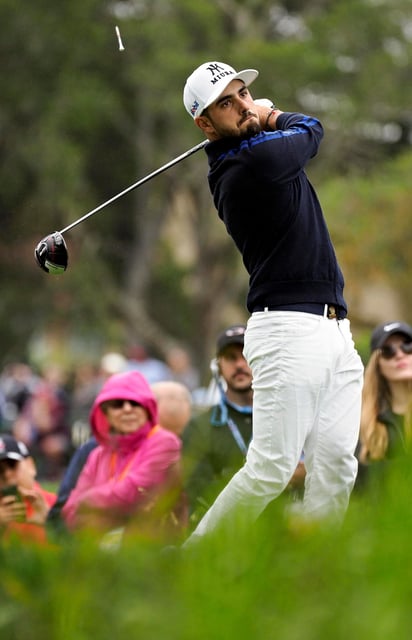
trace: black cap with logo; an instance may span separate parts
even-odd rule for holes
[[[235,344],[244,345],[244,336],[246,329],[246,325],[234,325],[229,327],[221,333],[218,337],[216,347],[216,352],[218,356],[221,353],[223,349],[229,345]]]
[[[31,456],[25,444],[17,440],[9,434],[4,434],[0,436],[0,461],[7,459],[19,461],[23,460],[23,459]]]
[[[381,348],[384,344],[388,337],[394,334],[402,334],[412,341],[412,326],[403,322],[393,321],[395,322],[389,322],[378,325],[373,331],[371,336],[370,345],[371,351]]]

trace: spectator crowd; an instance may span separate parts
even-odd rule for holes
[[[42,543],[47,541],[47,529],[70,535],[85,528],[97,529],[100,536],[143,534],[156,539],[161,535],[167,541],[183,538],[194,529],[229,481],[243,466],[252,437],[253,421],[253,375],[243,354],[246,325],[239,324],[228,327],[217,336],[215,352],[211,361],[210,382],[206,390],[199,388],[199,374],[180,350],[174,354],[179,362],[176,372],[165,362],[150,357],[140,345],[126,354],[108,352],[102,356],[98,366],[81,364],[70,376],[53,363],[38,372],[25,362],[5,364],[0,377],[0,541],[14,534]],[[370,335],[370,352],[365,369],[359,437],[356,451],[359,467],[355,490],[362,491],[372,483],[375,489],[384,479],[389,462],[408,453],[411,436],[412,388],[412,326],[404,322],[392,321],[376,326]],[[284,492],[287,502],[303,502],[305,483],[305,454],[303,450],[301,459]]]

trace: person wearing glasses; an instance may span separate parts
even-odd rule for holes
[[[177,435],[159,425],[156,397],[143,375],[135,370],[113,375],[107,379],[95,400],[90,415],[91,428],[98,444],[89,454],[76,484],[62,510],[62,515],[69,530],[90,529],[102,533],[107,533],[116,528],[130,527],[135,531],[154,531],[157,526],[161,527],[181,497],[180,476],[181,441]]]
[[[411,440],[412,430],[412,326],[404,322],[394,321],[378,325],[372,332],[370,342],[371,354],[365,369],[361,416],[360,438],[358,452],[360,467],[357,485],[364,486],[369,479],[369,467],[373,462],[388,460],[406,453]]]

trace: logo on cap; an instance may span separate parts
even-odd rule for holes
[[[244,335],[246,329],[242,326],[237,326],[239,327],[234,327],[230,328],[225,331],[224,335],[228,337],[232,337],[237,336]]]
[[[383,330],[386,332],[392,331],[392,330],[397,328],[400,327],[400,324],[397,322],[389,324],[388,324],[383,327]]]
[[[194,116],[199,106],[199,102],[196,100],[195,100],[192,105],[191,109],[190,110],[191,114]]]
[[[206,69],[212,73],[211,84],[214,84],[224,77],[230,75],[234,75],[234,71],[229,69],[229,70],[225,69],[225,67],[217,63],[213,63],[208,66]],[[218,74],[217,76],[215,75]]]

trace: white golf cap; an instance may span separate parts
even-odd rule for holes
[[[218,98],[229,84],[234,80],[238,79],[242,81],[248,86],[257,78],[259,71],[252,69],[248,69],[237,72],[234,68],[227,64],[219,62],[206,62],[200,66],[188,77],[184,88],[183,97],[184,106],[190,115],[194,118],[198,117],[203,111]]]

